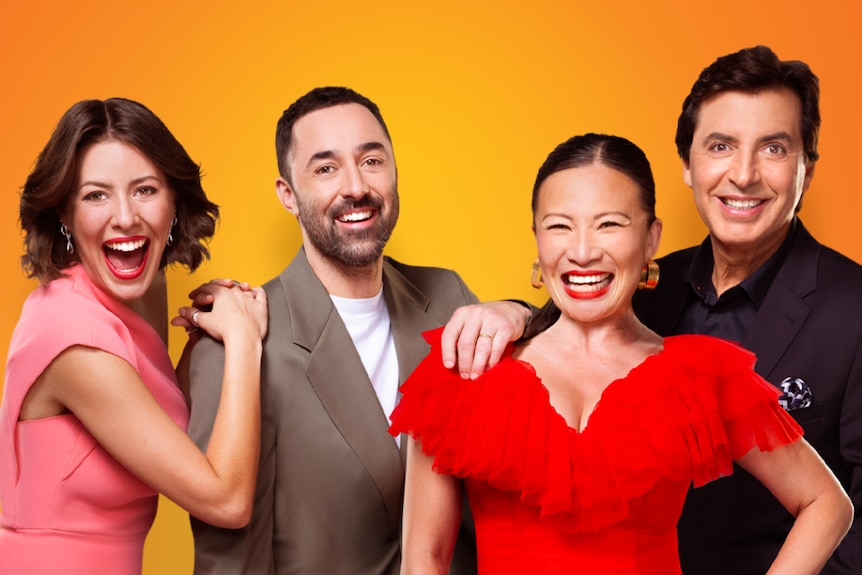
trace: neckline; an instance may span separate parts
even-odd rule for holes
[[[623,377],[617,378],[609,382],[602,391],[598,400],[587,416],[583,426],[579,429],[570,424],[556,409],[550,400],[550,392],[536,372],[533,365],[523,360],[511,357],[511,359],[528,371],[532,379],[543,391],[547,404],[554,416],[561,420],[570,433],[582,437],[590,428],[592,422],[610,389],[619,387],[629,381],[634,373],[644,370],[647,365],[657,361],[667,350],[668,337],[663,340],[662,348],[658,352],[646,356],[642,361],[631,368]]]

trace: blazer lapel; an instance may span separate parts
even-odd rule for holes
[[[449,318],[432,317],[428,312],[430,301],[428,297],[391,265],[388,260],[384,260],[384,295],[389,313],[392,332],[399,364],[399,387],[406,380],[415,368],[430,351],[430,347],[421,335],[423,332],[437,328],[444,324]],[[402,465],[406,465],[406,448],[409,438],[402,434],[400,449]],[[400,401],[401,394],[400,389],[397,395]]]
[[[794,244],[765,297],[756,319],[743,345],[757,355],[756,371],[767,379],[782,357],[798,333],[810,312],[809,306],[802,299],[816,289],[816,276],[819,257],[819,246],[800,221],[796,221],[797,235]]]
[[[387,420],[350,336],[327,293],[309,266],[304,251],[300,252],[282,277],[291,320],[294,344],[310,351],[306,374],[333,423],[362,463],[377,486],[384,501],[393,526],[399,524],[404,470],[397,446],[388,432]]]

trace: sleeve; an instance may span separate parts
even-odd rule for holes
[[[194,575],[264,575],[273,573],[272,538],[272,502],[275,467],[271,438],[273,434],[267,432],[267,422],[272,422],[271,418],[262,413],[261,430],[261,458],[251,522],[246,527],[239,529],[226,529],[213,526],[190,516],[195,548]],[[191,409],[188,431],[189,435],[202,451],[206,451],[219,405],[224,365],[224,349],[222,344],[204,335],[196,344],[191,354],[189,374]],[[262,402],[263,410],[268,405]]]
[[[703,336],[688,336],[681,343],[680,356],[690,374],[682,402],[691,422],[687,430],[687,441],[692,458],[695,488],[732,472],[732,462],[754,448],[765,452],[792,443],[802,436],[803,430],[778,403],[779,391],[755,372],[753,368],[755,360],[754,355],[730,342]]]
[[[406,433],[421,442],[423,452],[433,457],[433,470],[438,473],[483,481],[496,489],[519,493],[521,501],[526,505],[538,508],[543,521],[567,532],[594,530],[619,520],[627,513],[626,499],[605,457],[595,449],[586,452],[578,440],[573,446],[570,430],[565,421],[550,405],[548,392],[540,383],[531,367],[511,357],[511,346],[498,365],[475,380],[464,380],[456,373],[443,367],[440,345],[441,328],[423,334],[432,350],[401,387],[402,397],[393,413],[390,434]]]

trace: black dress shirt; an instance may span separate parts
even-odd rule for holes
[[[759,309],[795,238],[797,226],[794,218],[787,236],[776,252],[753,273],[740,283],[717,296],[712,280],[714,261],[712,246],[709,238],[705,239],[696,251],[687,279],[690,295],[688,302],[679,320],[675,333],[702,334],[718,337],[739,343],[743,342],[755,319]]]

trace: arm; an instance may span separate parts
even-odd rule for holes
[[[72,412],[108,452],[138,478],[195,514],[222,525],[239,526],[248,521],[257,468],[257,447],[259,439],[259,374],[262,337],[266,330],[266,298],[261,289],[245,294],[237,290],[219,289],[212,312],[198,314],[200,326],[223,340],[228,351],[223,379],[225,392],[218,413],[217,430],[206,454],[202,453],[160,406],[132,366],[118,357],[101,350],[80,346],[71,347],[56,357],[38,380],[41,394]]]
[[[768,452],[753,449],[737,461],[745,469],[763,483],[796,519],[794,525],[767,575],[792,574],[818,574],[850,527],[853,511],[849,499],[837,480],[822,460],[806,441],[800,439],[792,443]]]
[[[498,362],[508,344],[521,337],[532,315],[532,307],[513,301],[495,301],[486,303],[463,306],[456,310],[447,324],[442,335],[442,346],[444,365],[448,368],[453,368],[456,364],[463,379],[474,379]]]
[[[420,442],[410,439],[407,448],[405,499],[403,518],[402,565],[401,573],[406,575],[447,574],[461,521],[462,495],[461,481],[452,476],[438,474],[432,470],[433,457],[422,453]]]
[[[841,456],[844,461],[844,469],[842,479],[856,510],[853,523],[847,535],[823,570],[821,575],[849,575],[862,571],[862,500],[862,417],[862,349],[862,345],[857,349],[847,382],[844,400],[842,404],[839,425],[839,437]]]
[[[227,529],[218,527],[201,520],[192,515],[190,521],[194,539],[194,574],[199,575],[264,575],[273,573],[273,519],[275,480],[275,431],[272,426],[276,420],[271,414],[272,402],[267,397],[265,359],[262,363],[261,384],[261,424],[260,453],[256,492],[250,523],[240,529]],[[214,426],[222,388],[222,375],[225,363],[225,347],[211,337],[202,337],[195,343],[196,334],[192,334],[184,352],[188,359],[188,374],[191,411],[187,433],[202,451],[207,449]],[[205,305],[206,302],[195,301],[195,305]]]

